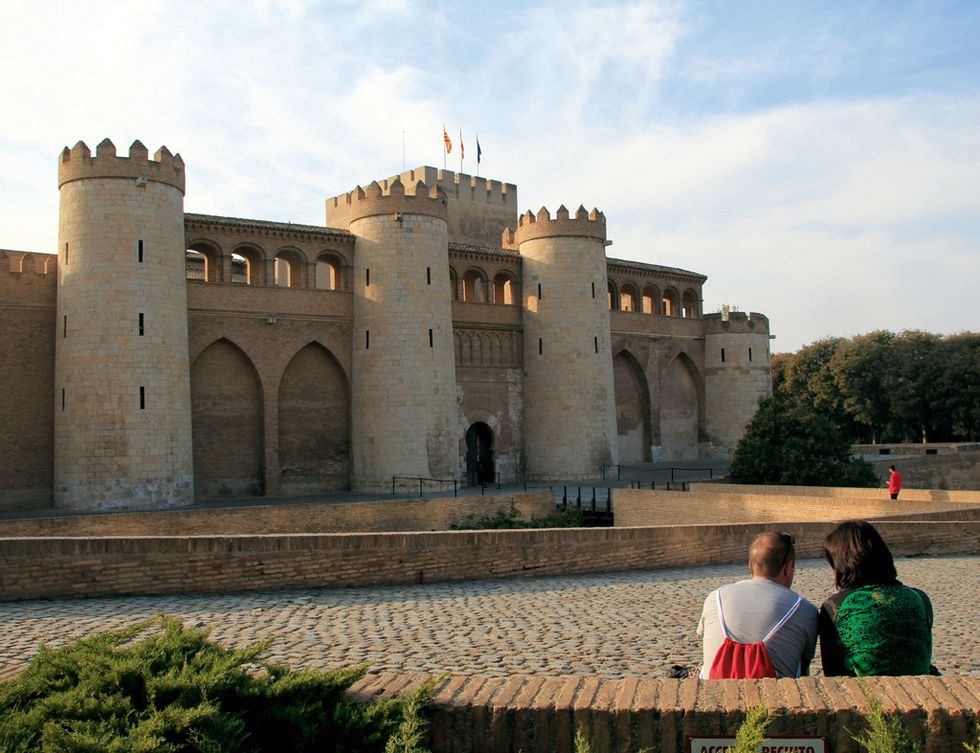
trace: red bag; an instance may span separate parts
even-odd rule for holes
[[[715,656],[709,671],[709,679],[754,679],[777,676],[777,671],[769,656],[765,645],[795,613],[803,601],[800,596],[791,608],[759,643],[739,643],[732,638],[725,623],[722,608],[720,589],[716,592],[719,623],[725,635],[725,639]]]

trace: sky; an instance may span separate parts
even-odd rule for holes
[[[517,184],[520,209],[596,206],[608,217],[609,256],[688,269],[708,275],[703,294],[706,314],[726,304],[770,317],[774,352],[788,352],[827,336],[849,336],[877,329],[918,329],[945,334],[980,328],[980,3],[976,2],[621,2],[460,2],[245,0],[36,3],[6,0],[0,14],[0,248],[53,253],[57,243],[57,158],[63,146],[111,138],[122,153],[138,137],[152,152],[163,143],[187,163],[185,211],[323,225],[325,198],[423,164],[443,166],[442,129],[466,145],[463,172],[476,174],[476,133],[483,151],[479,175]],[[448,169],[459,170],[458,145],[447,159]]]

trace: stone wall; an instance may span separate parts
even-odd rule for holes
[[[980,519],[980,500],[957,502],[903,501],[900,507],[887,498],[847,497],[794,496],[777,494],[715,493],[696,491],[682,492],[623,489],[615,492],[615,526],[620,527],[790,521],[830,521],[850,519],[868,519],[875,520],[897,516],[919,515],[934,519]],[[693,488],[700,489],[710,484],[694,484]]]
[[[647,569],[744,561],[747,545],[756,533],[777,528],[794,534],[800,558],[821,556],[821,540],[831,525],[823,521],[662,527],[327,534],[50,538],[0,538],[0,600],[110,595],[198,592],[228,592],[289,588],[362,586]],[[980,521],[923,522],[884,522],[876,524],[895,556],[980,553]]]
[[[887,488],[821,487],[778,485],[729,484],[709,482],[689,484],[689,491],[697,494],[714,493],[749,495],[776,495],[792,497],[794,505],[809,497],[877,500],[891,501]],[[948,502],[980,504],[980,491],[949,491],[941,488],[919,489],[902,489],[899,503],[904,507],[904,503],[913,501],[922,502]]]
[[[467,753],[479,751],[523,751],[527,753],[573,753],[576,732],[581,731],[596,753],[635,753],[643,749],[663,753],[684,753],[687,735],[734,735],[750,707],[764,702],[773,718],[768,734],[787,736],[824,736],[833,753],[859,753],[862,749],[851,736],[861,733],[867,705],[858,681],[850,678],[817,678],[713,681],[628,678],[615,680],[592,677],[494,677],[474,676],[442,678],[433,697],[430,743],[433,753]],[[980,709],[980,678],[935,677],[868,678],[862,682],[881,703],[886,714],[896,714],[924,753],[945,753],[964,750],[963,743],[974,742]],[[365,676],[348,691],[356,700],[369,701],[411,692],[426,680],[425,676],[383,674]]]
[[[402,499],[334,504],[313,502],[142,512],[111,513],[92,515],[50,516],[0,520],[0,537],[169,536],[361,532],[443,530],[462,523],[470,516],[483,517],[516,508],[525,518],[545,517],[555,511],[554,496],[548,491],[487,496],[428,499]]]
[[[53,482],[54,369],[56,289],[55,256],[7,251],[0,251],[0,382],[3,386],[3,397],[0,403],[0,509],[25,506],[46,507],[51,505]]]

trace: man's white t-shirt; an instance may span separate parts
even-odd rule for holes
[[[766,578],[752,578],[724,586],[720,590],[725,623],[733,640],[742,643],[760,642],[794,605],[798,597],[794,591]],[[805,674],[814,655],[816,645],[818,609],[805,598],[795,613],[766,644],[766,649],[779,677],[795,677],[801,664]],[[707,680],[711,665],[725,637],[717,615],[717,591],[712,591],[705,600],[697,632],[703,639],[703,664],[699,677]]]

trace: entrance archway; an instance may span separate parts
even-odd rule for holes
[[[485,422],[474,422],[467,431],[465,438],[467,450],[466,458],[467,480],[468,485],[494,482],[496,477],[495,471],[493,446],[494,438],[491,428]]]

